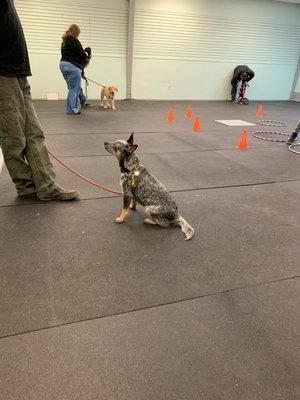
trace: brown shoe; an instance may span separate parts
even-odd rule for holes
[[[40,200],[43,201],[53,201],[57,200],[60,201],[64,201],[71,200],[77,198],[80,194],[81,193],[76,190],[64,190],[63,188],[59,187],[57,187],[50,195],[46,196],[39,197]]]
[[[18,194],[18,197],[22,199],[36,199],[37,197],[37,193],[35,192],[31,193],[25,194]]]

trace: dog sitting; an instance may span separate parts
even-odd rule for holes
[[[130,209],[134,211],[137,203],[145,206],[147,217],[144,221],[146,224],[157,225],[163,227],[167,227],[171,224],[176,224],[180,226],[186,237],[186,240],[192,239],[194,235],[194,230],[183,218],[179,213],[177,205],[171,195],[162,184],[156,178],[152,176],[144,166],[140,164],[138,157],[134,153],[138,146],[134,144],[133,133],[127,142],[122,140],[114,142],[105,142],[104,146],[106,150],[117,158],[121,171],[121,179],[120,181],[123,193],[123,208],[119,216],[115,221],[117,223],[124,223]]]
[[[115,104],[115,95],[117,91],[118,93],[118,88],[115,86],[106,86],[101,89],[101,106],[105,108],[103,109],[108,109],[106,108],[110,107],[114,110],[116,109]]]

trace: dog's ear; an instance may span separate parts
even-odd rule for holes
[[[134,141],[134,138],[133,133],[132,133],[127,141],[128,144],[133,145]]]
[[[127,149],[127,152],[131,154],[132,153],[138,148],[138,145],[134,144],[134,137],[133,132],[127,141],[128,145],[126,151]]]
[[[138,147],[139,146],[135,144],[131,144],[129,145],[128,145],[127,149],[126,149],[128,153],[132,154]]]
[[[116,87],[115,86],[115,91],[118,92],[118,88]]]

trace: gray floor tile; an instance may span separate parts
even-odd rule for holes
[[[299,218],[291,212],[299,204],[299,196],[290,196],[291,192],[274,185],[187,192],[176,194],[181,213],[195,227],[196,235],[192,241],[186,243],[179,228],[162,229],[143,225],[143,209],[130,214],[126,223],[120,226],[112,222],[121,209],[121,199],[103,199],[69,203],[0,208],[0,225],[9,227],[2,232],[1,265],[2,289],[0,293],[1,336],[46,326],[101,316],[183,299],[242,286],[294,276],[299,272]],[[30,310],[30,314],[23,313],[20,303]]]
[[[241,128],[231,128],[227,127],[220,131],[210,131],[197,134],[188,131],[182,132],[153,132],[145,133],[135,132],[135,141],[139,146],[138,154],[165,153],[170,153],[175,152],[180,153],[207,150],[235,149],[239,141],[242,132]],[[125,134],[112,134],[108,133],[96,134],[76,134],[51,135],[47,135],[47,139],[48,147],[56,154],[62,157],[79,156],[84,156],[107,155],[103,145],[104,141],[127,140],[129,136]],[[264,147],[268,148],[278,146],[278,144],[273,142],[268,142],[254,139],[249,134],[249,143],[250,147]]]
[[[188,243],[178,228],[163,229],[143,225],[144,212],[140,207],[121,227],[112,221],[120,211],[122,200],[84,183],[54,162],[58,182],[67,188],[80,188],[82,201],[41,204],[33,200],[19,200],[6,170],[0,175],[0,368],[1,400],[103,400],[229,400],[293,400],[299,397],[299,355],[296,345],[299,320],[298,291],[300,222],[299,217],[299,157],[290,153],[284,145],[249,138],[250,151],[235,150],[242,128],[230,128],[216,123],[214,119],[242,119],[256,123],[257,101],[244,108],[227,102],[163,102],[135,101],[119,101],[117,112],[101,110],[97,104],[76,118],[64,115],[64,102],[35,102],[50,147],[75,169],[104,185],[118,189],[119,171],[114,158],[104,155],[103,142],[135,133],[142,163],[172,191],[188,190],[175,194],[182,214],[195,228],[196,237]],[[288,125],[279,131],[291,132],[299,121],[299,102],[264,102],[265,118],[287,121]],[[184,120],[184,109],[191,103],[195,114],[202,118],[201,134],[192,133],[190,120]],[[167,110],[172,104],[177,120],[171,125],[165,121]]]
[[[122,133],[128,133],[134,131],[144,132],[171,131],[190,131],[192,121],[184,119],[184,112],[188,104],[192,104],[194,112],[194,116],[198,115],[201,119],[202,123],[202,128],[204,131],[215,130],[221,130],[225,127],[214,121],[218,119],[243,119],[253,123],[257,122],[256,110],[259,103],[253,101],[248,107],[244,107],[226,102],[189,102],[185,101],[169,102],[127,101],[120,101],[117,111],[105,110],[99,108],[98,102],[93,102],[95,107],[86,110],[79,116],[67,116],[64,112],[64,104],[61,102],[50,107],[53,107],[50,112],[46,102],[35,102],[40,120],[47,134],[68,133],[99,133],[103,132]],[[294,102],[265,102],[265,119],[280,119],[288,123],[287,129],[294,129],[299,118],[297,114],[299,105]],[[169,106],[173,107],[176,119],[174,123],[166,123],[166,117]]]
[[[300,179],[300,157],[290,152],[285,144],[278,144],[278,147],[273,147],[269,149],[250,149],[246,151],[218,151],[216,152],[226,158],[238,163],[242,166],[247,168],[272,180],[278,181],[282,181],[296,179]]]
[[[147,167],[153,175],[160,179],[169,190],[181,190],[245,184],[253,184],[267,182],[271,180],[262,174],[255,172],[249,168],[241,166],[239,162],[233,161],[223,156],[223,153],[218,154],[214,152],[184,152],[182,153],[172,153],[140,154],[141,163]],[[79,157],[69,157],[62,160],[83,175],[107,187],[120,191],[119,183],[120,171],[116,159],[108,155],[109,156]],[[101,197],[106,197],[111,194],[98,189],[88,184],[72,174],[55,161],[54,164],[57,175],[57,182],[62,186],[66,188],[75,188],[80,190],[82,199]],[[19,199],[16,200],[15,190],[7,175],[4,172],[3,179],[8,188],[7,191],[0,193],[0,205],[16,204],[23,202]]]
[[[299,394],[299,353],[296,346],[299,311],[294,299],[299,299],[299,283],[295,279],[278,283],[245,289],[166,306],[98,320],[89,321],[0,340],[2,395],[6,400],[90,400],[94,399],[133,400],[189,400],[193,399],[268,400],[272,399],[295,400]]]

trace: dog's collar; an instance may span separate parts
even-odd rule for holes
[[[127,170],[129,169],[123,167],[122,169],[121,167],[121,173],[124,174],[132,174],[138,176],[140,172],[139,165],[134,166],[131,170]]]
[[[125,175],[123,174],[129,174],[131,171],[126,168],[122,167],[121,168],[121,174]]]

